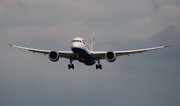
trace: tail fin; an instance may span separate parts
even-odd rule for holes
[[[95,31],[93,31],[93,35],[92,40],[91,49],[94,50],[93,47],[94,49],[94,45],[95,35]]]

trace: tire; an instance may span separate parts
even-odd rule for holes
[[[71,69],[71,65],[69,64],[68,63],[68,68]]]
[[[98,65],[96,63],[96,69],[98,69]]]
[[[100,63],[99,68],[102,69],[102,65]]]
[[[73,65],[72,63],[71,68],[74,69],[74,64]]]

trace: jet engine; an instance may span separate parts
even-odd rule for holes
[[[106,60],[109,62],[114,62],[116,59],[116,54],[114,52],[110,51],[108,51],[105,55]]]
[[[58,53],[55,51],[51,51],[49,54],[49,59],[53,62],[55,62],[59,60],[59,53]]]

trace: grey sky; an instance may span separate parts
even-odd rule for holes
[[[0,75],[0,105],[3,106],[51,106],[63,105],[70,106],[98,106],[102,105],[107,106],[111,105],[114,106],[171,106],[180,106],[180,70],[180,56],[179,58],[180,50],[180,1],[178,0],[96,0],[29,0],[0,0]],[[66,67],[70,60],[62,59],[55,63],[49,61],[48,57],[40,54],[34,54],[27,51],[9,47],[5,44],[9,43],[23,46],[42,49],[61,50],[70,50],[70,41],[75,37],[79,36],[85,38],[90,44],[92,35],[94,30],[96,31],[95,46],[95,50],[121,50],[138,49],[142,48],[166,45],[173,45],[172,47],[155,51],[151,51],[146,53],[120,57],[113,63],[109,63],[105,60],[101,61],[103,68],[101,71],[95,69],[95,66],[86,66],[76,61],[74,62],[75,70],[70,70]]]

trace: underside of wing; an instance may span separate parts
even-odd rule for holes
[[[105,59],[105,53],[106,55],[107,51],[94,51],[92,52],[91,53],[92,57],[97,60],[100,59]]]
[[[165,48],[170,46],[159,46],[161,47],[156,47],[143,49],[132,50],[122,51],[115,51],[115,52],[117,56],[128,55],[132,54],[141,53],[153,50]]]
[[[8,44],[8,45],[13,47],[22,49],[30,51],[34,53],[40,53],[46,55],[50,53],[51,52],[53,52],[51,50],[47,50],[37,49],[24,47],[13,45]],[[59,57],[64,58],[68,58],[68,59],[72,57],[73,55],[72,51],[59,51],[56,53],[59,53]]]
[[[13,47],[22,49],[30,51],[34,53],[41,53],[47,55],[45,54],[50,54],[48,53],[52,51],[48,50],[44,50],[31,48],[24,47],[13,45],[8,44],[8,45]]]
[[[74,55],[72,51],[58,51],[60,57],[63,58],[67,58],[68,59],[73,58]]]
[[[159,46],[161,47],[157,47],[142,49],[133,50],[119,51],[114,51],[113,53],[117,55],[115,56],[119,56],[128,55],[129,56],[131,54],[141,53],[146,52],[152,50],[154,50],[168,47],[170,46]],[[98,59],[105,59],[106,57],[105,56],[107,52],[108,54],[108,51],[94,51],[90,54],[92,54],[93,58]]]

